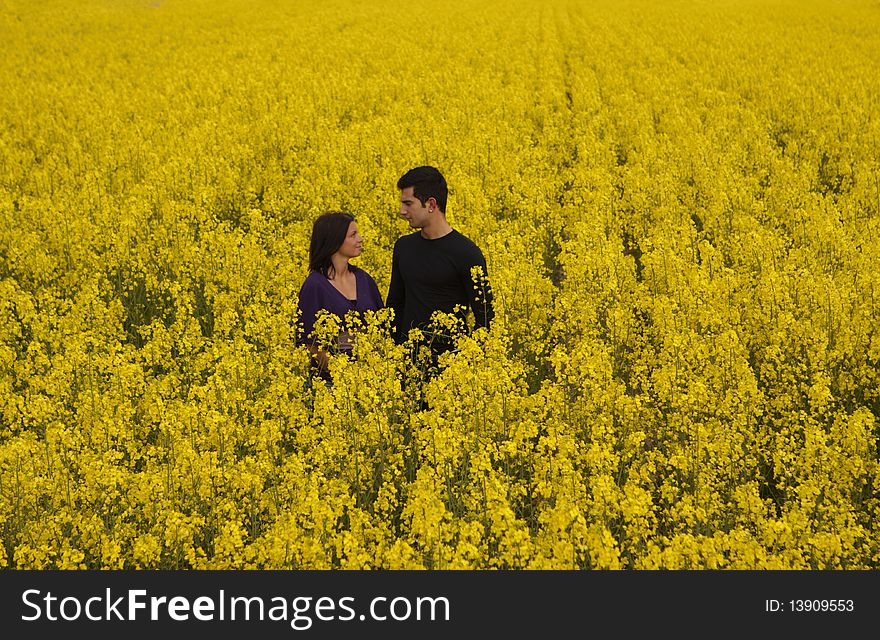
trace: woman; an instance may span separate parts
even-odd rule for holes
[[[321,377],[329,383],[330,379],[328,369],[330,355],[326,350],[319,348],[313,335],[318,311],[325,310],[336,315],[343,321],[348,312],[361,313],[382,308],[383,302],[375,282],[367,272],[350,264],[349,260],[362,254],[362,242],[356,222],[351,214],[340,212],[329,212],[321,215],[314,222],[310,244],[309,273],[302,286],[299,295],[299,306],[302,331],[299,342],[308,346],[314,357],[314,362]],[[337,337],[332,350],[341,352],[352,351],[351,337],[344,329]]]

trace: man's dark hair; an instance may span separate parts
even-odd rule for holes
[[[438,169],[431,166],[419,166],[408,171],[397,181],[397,189],[402,190],[409,187],[413,187],[413,194],[424,206],[428,199],[432,197],[436,200],[438,208],[445,214],[448,194],[447,182]]]
[[[348,213],[335,211],[322,214],[314,221],[310,244],[309,261],[309,270],[318,272],[329,278],[333,269],[331,257],[342,245],[345,240],[350,224],[355,220],[354,216]]]

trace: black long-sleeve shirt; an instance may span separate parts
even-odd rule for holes
[[[464,321],[468,308],[474,312],[476,327],[488,327],[494,315],[491,290],[487,282],[473,281],[471,269],[476,266],[481,268],[484,276],[488,276],[485,259],[481,250],[469,238],[454,230],[438,239],[427,239],[417,232],[399,238],[394,246],[391,277],[386,306],[394,309],[396,335],[399,342],[405,340],[411,328],[426,330],[433,312],[456,313],[457,306],[464,307],[456,314]],[[436,346],[449,348],[451,341],[442,338]]]

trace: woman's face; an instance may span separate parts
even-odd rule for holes
[[[337,252],[341,256],[347,258],[353,258],[359,256],[362,252],[362,239],[359,233],[356,222],[351,222],[348,227],[345,239]]]

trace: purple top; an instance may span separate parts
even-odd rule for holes
[[[350,265],[356,279],[356,301],[349,300],[331,284],[327,277],[316,271],[311,272],[305,280],[299,294],[300,324],[303,332],[298,335],[298,344],[311,344],[311,336],[318,311],[324,309],[344,319],[346,313],[351,312],[363,313],[367,311],[381,309],[384,305],[376,284],[372,277],[365,270]]]

